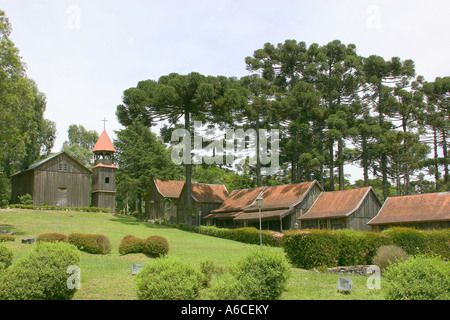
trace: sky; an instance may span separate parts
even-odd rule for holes
[[[105,0],[0,0],[0,9],[6,12],[13,29],[10,37],[18,48],[27,68],[27,75],[37,82],[40,91],[46,94],[47,101],[46,118],[56,122],[57,136],[53,152],[59,151],[67,137],[67,130],[70,124],[78,124],[101,133],[106,118],[106,130],[113,140],[116,136],[114,131],[122,128],[115,115],[116,107],[120,104],[123,91],[146,79],[157,80],[160,76],[172,73],[186,74],[195,71],[206,75],[236,77],[248,75],[244,59],[268,42],[277,44],[289,39],[322,45],[337,39],[346,44],[355,43],[358,54],[363,56],[378,55],[388,59],[395,56],[415,61],[417,74],[424,76],[427,82],[450,74],[450,40],[448,34],[450,27],[450,1],[391,0],[387,1],[367,0],[323,0],[313,1],[291,0],[129,0],[125,1]],[[362,174],[357,170],[352,174],[354,179]]]

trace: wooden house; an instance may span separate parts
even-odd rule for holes
[[[297,218],[306,213],[323,190],[322,186],[316,181],[306,182],[276,186],[266,187],[260,196],[264,199],[261,209],[262,228],[281,232],[285,230],[294,229]],[[246,227],[253,226],[259,228],[259,208],[254,201],[251,205],[243,209],[241,213],[234,218],[234,222],[238,225]]]
[[[229,196],[225,200],[218,209],[211,210],[209,215],[205,216],[205,220],[207,225],[214,225],[220,227],[227,227],[231,228],[236,226],[234,219],[237,216],[246,208],[252,205],[257,197],[262,193],[265,187],[257,187],[259,188],[254,188],[233,190]]]
[[[371,230],[367,224],[380,210],[382,203],[377,196],[371,187],[338,191],[325,192],[321,193],[310,209],[303,215],[298,218],[300,224],[300,228],[305,229],[337,229],[350,228],[356,230]]]
[[[387,198],[383,206],[376,216],[367,223],[375,231],[380,231],[387,228],[395,226],[411,227],[419,229],[431,229],[450,228],[450,192],[435,193],[415,195],[392,197]]]
[[[193,224],[204,223],[203,218],[210,214],[210,211],[219,208],[221,205],[229,195],[225,185],[196,183],[192,183],[192,189],[191,194],[192,198],[191,207],[192,212],[190,217],[187,212],[186,201],[186,184],[184,184],[178,200],[176,203],[177,209],[177,223],[184,222],[189,222],[189,218],[196,222]]]
[[[165,181],[158,179],[151,180],[152,181],[147,194],[144,198],[145,204],[145,213],[148,219],[154,220],[156,219],[167,220],[171,222],[175,222],[177,213],[176,203],[180,197],[181,191],[185,183],[184,181],[179,181],[171,180]]]
[[[92,172],[71,156],[65,152],[61,152],[33,164],[26,170],[16,173],[11,176],[12,186],[12,203],[16,204],[20,203],[19,196],[30,194],[33,198],[33,204],[38,206],[43,205],[55,205],[59,204],[63,207],[88,207],[90,204],[90,177]]]

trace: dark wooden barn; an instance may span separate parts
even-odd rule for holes
[[[383,206],[379,212],[368,224],[375,231],[380,231],[387,228],[395,226],[410,227],[418,229],[433,229],[450,228],[450,192],[437,193],[414,195],[394,197],[387,198]]]
[[[145,204],[145,213],[148,219],[154,220],[157,219],[166,220],[171,222],[175,222],[177,214],[177,210],[176,203],[178,200],[185,182],[172,180],[165,181],[158,179],[151,180],[152,181],[147,194],[144,198]]]
[[[219,208],[224,201],[229,195],[225,185],[196,183],[192,183],[192,199],[191,208],[194,215],[191,219],[196,224],[200,223],[204,224],[204,217],[210,214],[210,211]],[[177,209],[177,223],[184,222],[188,222],[189,220],[187,212],[186,201],[186,185],[184,185],[179,198],[176,203]]]
[[[264,199],[261,209],[262,228],[282,232],[282,231],[294,229],[298,218],[308,210],[323,190],[322,186],[316,181],[266,187],[260,196]],[[259,208],[254,201],[251,205],[246,208],[238,215],[233,219],[237,226],[251,227],[255,227],[259,228]]]
[[[33,205],[55,205],[59,204],[63,207],[88,207],[90,204],[90,177],[92,172],[64,151],[51,156],[30,166],[27,170],[17,173],[11,176],[12,184],[12,203],[16,204],[20,203],[19,196],[30,194],[33,198]]]
[[[377,196],[371,187],[338,191],[322,192],[310,209],[305,214],[298,218],[300,224],[300,228],[305,229],[340,229],[347,228],[369,232],[370,228],[366,223],[370,220],[377,214],[381,207],[382,203]]]

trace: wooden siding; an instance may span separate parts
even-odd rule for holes
[[[80,207],[89,206],[90,171],[79,164],[66,154],[63,153],[45,162],[31,170],[26,171],[13,177],[13,203],[19,203],[18,196],[28,193],[33,195],[33,205],[56,205],[58,201],[63,199],[68,207]],[[61,192],[66,193],[62,198]]]
[[[374,194],[372,190],[364,200],[359,209],[348,217],[346,223],[347,227],[355,230],[366,231],[370,231],[371,227],[367,224],[371,219],[375,217],[381,208],[381,205]]]
[[[372,189],[363,200],[359,208],[354,212],[348,216],[344,217],[328,218],[304,220],[301,220],[301,229],[339,229],[348,228],[361,231],[370,231],[371,227],[366,223],[369,221],[378,213],[382,205],[376,197]]]
[[[177,208],[176,204],[177,198],[166,198],[159,193],[153,179],[149,191],[144,200],[145,202],[145,213],[148,219],[154,220],[156,219],[167,220],[170,222],[175,222],[177,214]]]

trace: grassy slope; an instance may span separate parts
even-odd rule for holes
[[[202,260],[209,259],[220,265],[226,265],[241,256],[251,245],[244,244],[229,240],[216,238],[151,224],[140,222],[131,217],[116,216],[109,214],[77,212],[61,212],[57,215],[56,211],[38,211],[26,210],[6,211],[0,210],[0,230],[6,229],[16,233],[16,242],[6,244],[14,249],[14,260],[18,259],[30,251],[33,245],[20,244],[20,239],[24,237],[35,237],[43,233],[56,232],[56,224],[58,219],[58,232],[67,235],[71,233],[99,233],[108,236],[112,245],[112,250],[110,254],[105,256],[82,253],[81,270],[81,289],[75,294],[75,299],[135,299],[134,279],[131,273],[131,263],[144,262],[149,259],[144,254],[136,254],[121,256],[118,252],[119,243],[124,236],[130,234],[143,238],[153,235],[160,235],[166,237],[170,245],[169,254],[183,258],[192,263],[197,263]],[[366,288],[366,277],[352,277],[355,284],[352,295],[346,295],[335,292],[338,275],[317,273],[299,269],[293,269],[292,275],[288,283],[287,290],[281,298],[286,299],[382,299],[381,291],[371,291]]]

